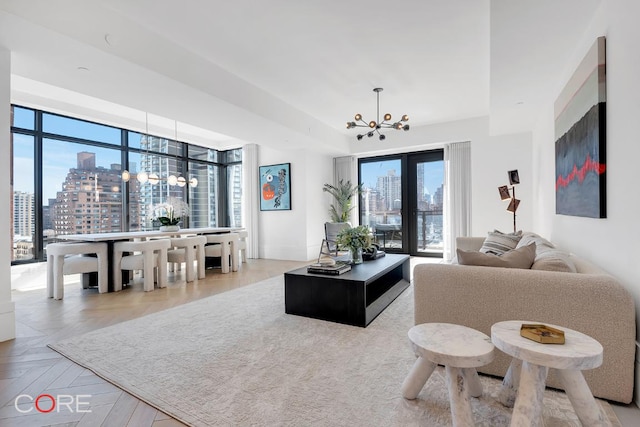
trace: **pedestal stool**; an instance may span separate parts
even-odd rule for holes
[[[521,324],[538,324],[542,322],[526,321],[505,321],[494,324],[491,329],[492,341],[498,349],[513,357],[512,362],[504,378],[498,400],[507,407],[514,406],[510,426],[543,426],[542,418],[543,398],[548,370],[554,368],[582,426],[610,426],[611,424],[603,412],[599,408],[582,374],[582,370],[595,369],[603,363],[603,347],[598,341],[586,335],[562,326],[548,324],[546,325],[565,331],[565,344],[543,344],[520,336]]]
[[[449,393],[453,426],[469,426],[474,425],[473,418],[469,396],[477,397],[482,394],[482,387],[475,368],[486,365],[492,361],[494,356],[494,346],[488,336],[478,331],[464,326],[445,323],[428,323],[415,326],[409,330],[408,335],[416,355],[418,357],[402,386],[402,396],[407,399],[415,399],[427,381],[438,364],[445,365],[446,381]]]

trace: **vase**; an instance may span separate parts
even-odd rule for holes
[[[362,248],[352,248],[350,249],[351,253],[351,264],[359,264],[363,263],[363,253]]]
[[[175,232],[180,230],[180,229],[179,225],[162,225],[164,226],[160,226],[159,230],[162,232]]]

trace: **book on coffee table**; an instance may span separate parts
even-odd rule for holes
[[[315,274],[339,275],[351,270],[351,265],[347,263],[340,262],[336,262],[335,265],[331,265],[322,263],[316,263],[312,264],[307,267],[307,272]]]

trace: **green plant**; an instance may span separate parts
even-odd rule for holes
[[[330,184],[324,184],[323,188],[323,192],[328,192],[335,198],[335,204],[331,204],[329,212],[333,222],[347,222],[349,218],[349,214],[354,207],[352,204],[352,200],[354,196],[359,195],[362,191],[362,184],[354,185],[349,181],[339,180],[338,185],[334,186]]]
[[[370,230],[365,225],[361,225],[350,228],[346,228],[339,232],[336,239],[337,244],[341,247],[353,250],[358,249],[369,249],[372,245],[372,236]]]
[[[183,217],[189,216],[189,205],[180,199],[172,197],[169,197],[165,203],[158,204],[150,206],[150,214],[151,218],[158,221],[162,226],[177,225]]]

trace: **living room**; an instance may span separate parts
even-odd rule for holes
[[[411,92],[393,89],[394,80],[401,80],[417,51],[401,52],[409,60],[392,65],[398,76],[360,74],[361,81],[349,81],[359,89],[337,108],[343,118],[331,128],[309,111],[302,113],[280,98],[274,98],[256,82],[249,88],[229,72],[200,58],[195,64],[190,52],[183,52],[177,42],[171,43],[171,63],[167,63],[142,47],[156,43],[151,39],[141,39],[138,46],[128,45],[128,35],[112,29],[109,38],[101,26],[90,32],[95,10],[79,1],[65,1],[63,6],[36,1],[0,1],[0,75],[2,82],[0,97],[4,102],[40,106],[85,118],[92,109],[94,119],[142,130],[145,123],[136,115],[126,118],[95,114],[100,108],[79,107],[75,102],[100,99],[140,112],[148,111],[224,135],[214,143],[219,148],[258,143],[260,165],[291,162],[293,210],[282,212],[261,212],[258,216],[258,258],[307,262],[318,254],[329,198],[320,191],[324,183],[333,181],[333,158],[348,156],[361,157],[442,148],[446,143],[471,141],[472,204],[471,231],[476,237],[494,229],[510,231],[513,221],[495,190],[504,183],[508,170],[520,170],[518,225],[519,229],[536,231],[567,251],[575,252],[613,274],[639,302],[640,292],[634,260],[639,254],[632,229],[640,201],[627,183],[640,152],[637,145],[640,85],[636,84],[640,63],[634,54],[640,33],[634,18],[640,11],[640,5],[631,0],[515,2],[511,1],[455,2],[458,7],[471,8],[484,19],[474,31],[485,31],[484,40],[472,47],[483,49],[484,108],[437,121],[424,115],[421,122],[406,107],[412,100]],[[606,35],[607,54],[607,218],[595,219],[555,214],[554,101],[595,39]],[[371,88],[384,85],[380,104],[395,114],[410,114],[411,131],[390,135],[383,141],[371,137],[357,142],[356,133],[338,129],[358,111],[374,106]],[[14,333],[9,263],[5,262],[0,279],[0,338],[9,340]],[[124,28],[124,22],[149,15],[146,29],[159,26],[152,2],[138,4],[130,17],[123,15],[124,2],[113,1],[112,7],[98,8]],[[337,57],[360,56],[347,39],[329,40],[329,50],[313,53],[327,55],[334,49]],[[272,61],[259,64],[267,79],[276,77],[279,58],[274,49]],[[129,79],[139,87],[132,105],[120,89],[120,82]],[[325,87],[307,81],[307,97],[324,101]],[[204,96],[208,107],[190,110],[186,118],[187,105]],[[395,4],[406,17],[416,5],[409,1]],[[329,2],[325,14],[337,16],[342,2]],[[11,247],[8,223],[0,234],[3,247]],[[366,26],[367,16],[351,15],[349,24]],[[78,58],[93,59],[90,71],[76,69],[84,64]],[[243,6],[257,14],[264,11],[249,2]],[[0,116],[5,130],[10,120],[7,110]],[[47,63],[69,63],[67,68],[48,68]],[[0,170],[9,171],[9,157],[3,157]],[[183,74],[193,73],[191,85],[183,84]],[[8,185],[0,190],[4,199],[11,197]],[[428,91],[416,96],[425,103],[430,99]],[[285,10],[285,2],[278,2],[273,11]],[[194,143],[209,139],[189,134]],[[59,98],[46,100],[45,93],[51,91]],[[440,34],[428,34],[428,41],[438,40]],[[314,54],[307,52],[299,61],[308,61]],[[169,125],[166,137],[173,137],[173,128]],[[460,109],[467,108],[463,98],[458,103]],[[105,81],[101,86],[93,86],[96,79]],[[469,90],[469,105],[476,93]],[[212,81],[225,82],[212,89]],[[379,21],[384,34],[385,18]],[[363,2],[353,2],[365,10]],[[92,38],[83,40],[89,30]],[[381,11],[390,7],[381,3]]]

